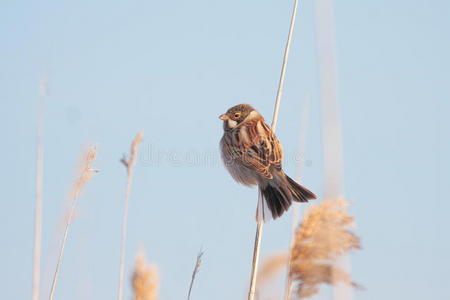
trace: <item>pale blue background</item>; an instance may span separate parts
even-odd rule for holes
[[[222,128],[217,116],[233,105],[242,102],[252,103],[270,121],[293,1],[215,0],[173,1],[3,1],[0,5],[0,40],[1,162],[0,181],[2,204],[0,212],[1,262],[0,282],[2,299],[29,299],[31,294],[36,124],[39,78],[44,71],[48,77],[48,95],[45,100],[44,143],[44,182],[42,283],[45,296],[54,269],[55,249],[62,235],[57,235],[65,196],[71,185],[75,161],[82,146],[97,141],[99,152],[95,167],[101,170],[91,181],[79,203],[77,217],[71,228],[54,299],[115,299],[117,292],[121,223],[126,172],[118,160],[126,152],[133,137],[142,128],[146,137],[135,170],[130,204],[126,262],[125,300],[130,298],[129,276],[136,252],[141,245],[150,260],[158,264],[161,274],[161,299],[184,299],[196,255],[201,246],[205,250],[204,261],[194,287],[192,299],[239,299],[245,296],[249,276],[255,226],[256,190],[237,185],[220,164],[218,149]],[[364,250],[351,256],[354,279],[365,286],[367,290],[355,293],[355,299],[450,299],[449,170],[450,51],[450,1],[393,1],[336,1],[335,10],[340,107],[343,125],[345,198],[355,203],[348,209],[355,215]],[[301,113],[306,93],[311,95],[306,149],[301,158],[304,163],[303,182],[320,196],[323,192],[322,144],[313,2],[302,0],[295,29],[277,132],[286,152],[285,170],[295,176]],[[290,214],[264,228],[262,255],[285,249],[289,243]],[[160,153],[159,159],[147,154]]]

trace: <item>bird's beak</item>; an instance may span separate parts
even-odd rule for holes
[[[219,116],[219,120],[220,119],[225,121],[229,119],[229,117],[225,114],[223,114]]]

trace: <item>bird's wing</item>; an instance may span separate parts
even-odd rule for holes
[[[270,128],[263,120],[255,120],[245,125],[247,136],[244,136],[242,142],[243,146],[241,149],[245,162],[249,164],[261,175],[267,178],[271,179],[273,175],[269,172],[271,167],[281,170],[282,154],[282,149],[280,144]],[[246,135],[242,131],[241,134]]]

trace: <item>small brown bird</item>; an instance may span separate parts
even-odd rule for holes
[[[292,201],[303,202],[316,198],[315,194],[300,185],[286,175],[282,169],[282,147],[269,126],[265,122],[263,117],[251,106],[247,104],[241,104],[233,107],[219,117],[223,121],[224,134],[220,143],[223,161],[231,176],[238,182],[247,186],[258,185],[260,194],[256,219],[266,221],[279,217],[290,208]]]

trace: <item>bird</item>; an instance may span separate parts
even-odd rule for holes
[[[282,168],[282,162],[283,154],[281,145],[277,138],[260,113],[248,104],[240,104],[232,107],[219,117],[223,122],[224,132],[220,142],[221,157],[226,168],[234,180],[246,186],[258,186],[259,194],[258,207],[255,220],[265,222],[279,217],[291,207],[292,201],[301,202],[308,202],[308,200],[316,199],[316,195],[312,192],[299,184],[285,174]]]

